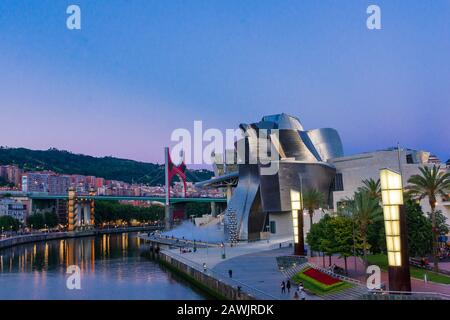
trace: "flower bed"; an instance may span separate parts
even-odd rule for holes
[[[340,287],[346,283],[329,275],[313,268],[308,267],[303,270],[294,276],[293,280],[298,283],[298,282],[303,281],[308,283],[323,292],[327,292],[333,289]]]
[[[328,286],[333,285],[342,281],[320,271],[312,268],[309,268],[302,272],[305,275]]]

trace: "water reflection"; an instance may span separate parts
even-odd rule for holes
[[[142,256],[144,248],[136,234],[123,233],[112,235],[51,241],[19,246],[0,251],[0,299],[204,299],[204,296],[176,277],[160,268],[158,264]],[[66,271],[69,265],[77,265],[81,271],[82,290],[69,290],[66,286],[67,276]]]

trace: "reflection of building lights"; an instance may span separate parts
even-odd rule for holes
[[[402,254],[400,222],[400,205],[403,205],[403,197],[402,180],[401,175],[388,169],[384,169],[380,171],[380,175],[382,198],[384,216],[388,257],[389,266],[402,266]]]

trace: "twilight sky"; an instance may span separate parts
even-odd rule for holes
[[[411,148],[431,151],[445,161],[450,155],[450,0],[370,0],[166,0],[0,0],[0,145],[38,149],[53,147],[96,156],[110,155],[151,162],[163,161],[163,147],[170,144],[170,133],[177,128],[193,129],[193,120],[203,120],[204,128],[236,128],[240,122],[257,122],[264,115],[285,112],[299,117],[305,128],[332,127],[340,132],[346,155],[389,147],[398,144]],[[366,28],[366,7],[371,4],[380,5],[382,12],[382,30],[372,32]],[[66,28],[66,9],[71,3],[81,6],[82,31],[71,31]]]

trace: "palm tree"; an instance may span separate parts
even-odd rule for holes
[[[433,253],[434,271],[438,272],[439,268],[438,263],[438,231],[436,225],[436,210],[435,210],[438,197],[445,198],[450,190],[450,173],[445,173],[440,170],[440,166],[434,165],[431,169],[425,166],[419,168],[421,174],[417,174],[410,177],[408,181],[407,191],[410,196],[420,201],[427,197],[431,208],[431,213],[433,236]]]
[[[312,189],[307,189],[303,194],[303,204],[305,209],[307,209],[310,219],[310,228],[312,227],[313,223],[313,218],[315,210],[321,208],[325,202],[325,198],[323,193],[314,188]]]
[[[379,179],[375,181],[375,180],[371,178],[369,179],[362,180],[363,186],[357,189],[361,192],[361,191],[369,193],[370,196],[375,199],[381,200],[381,186],[380,179]]]
[[[357,227],[362,240],[363,248],[363,256],[365,265],[367,266],[367,252],[368,246],[367,242],[368,232],[369,225],[383,218],[382,213],[382,209],[377,199],[373,199],[369,192],[360,191],[355,193],[352,200],[348,202],[348,210],[351,214]]]

